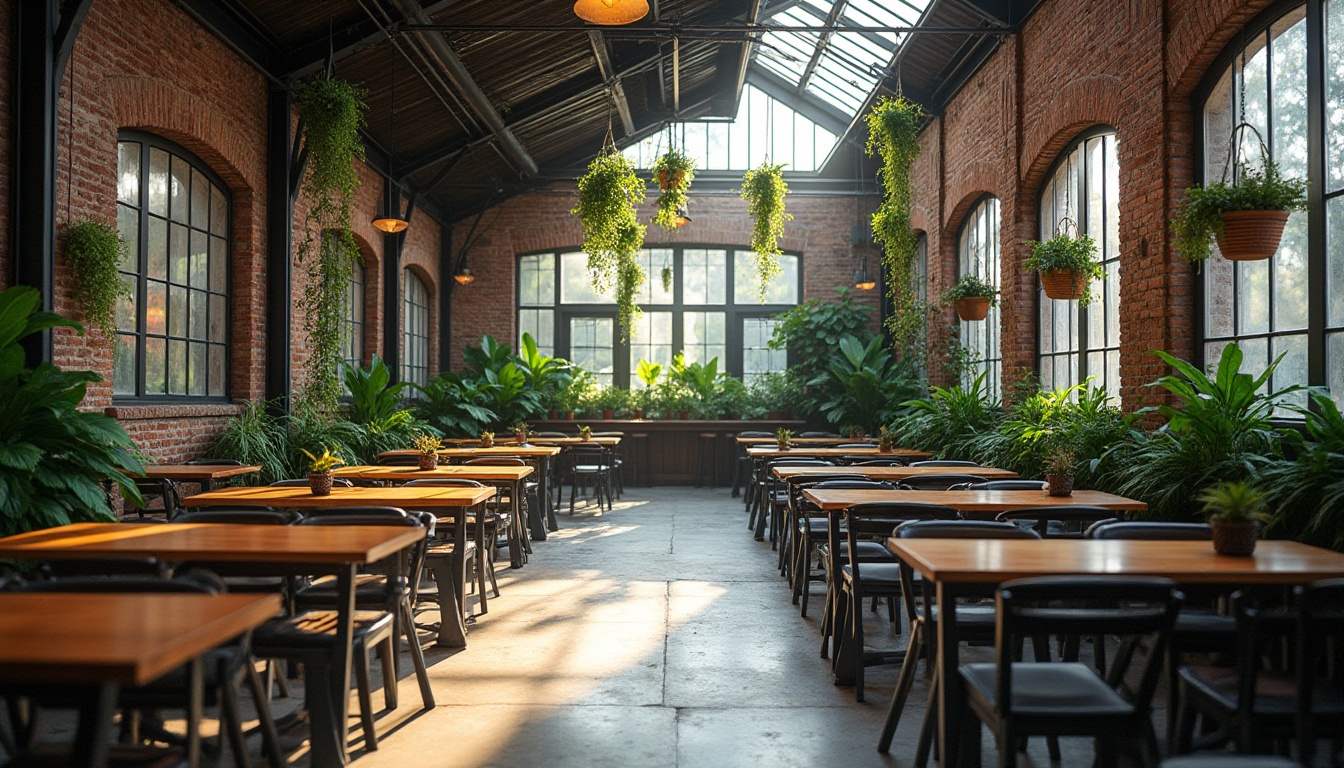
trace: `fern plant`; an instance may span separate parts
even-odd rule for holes
[[[901,404],[907,412],[893,422],[892,431],[902,445],[934,453],[942,458],[969,459],[976,436],[996,428],[1002,417],[999,403],[989,398],[985,382],[986,374],[982,372],[966,387],[959,385],[947,388],[932,386],[928,397],[907,401]]]
[[[1335,402],[1326,392],[1313,391],[1308,393],[1312,407],[1297,409],[1304,419],[1305,437],[1292,430],[1285,435],[1295,459],[1276,462],[1261,470],[1257,483],[1265,489],[1269,523],[1266,534],[1289,538],[1344,551],[1344,418]]]

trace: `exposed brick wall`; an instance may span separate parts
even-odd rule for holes
[[[569,213],[576,203],[577,192],[573,184],[557,184],[550,188],[512,198],[485,212],[467,257],[476,279],[470,286],[456,288],[453,295],[451,354],[454,367],[460,366],[462,349],[487,334],[511,345],[516,344],[516,255],[536,251],[577,248],[583,240],[578,219]],[[877,197],[813,196],[795,192],[786,197],[786,209],[795,218],[786,224],[781,249],[803,254],[803,298],[833,299],[835,287],[852,286],[858,253],[867,253],[870,275],[879,269],[877,248],[852,246],[852,228],[861,216],[865,219],[877,205]],[[734,192],[693,191],[693,222],[672,232],[650,225],[644,243],[650,247],[678,243],[746,246],[753,226],[744,201]],[[855,301],[872,306],[872,318],[877,319],[878,291],[854,293]],[[459,250],[473,222],[459,223],[453,234],[454,247]],[[640,221],[652,219],[654,193],[640,209]]]

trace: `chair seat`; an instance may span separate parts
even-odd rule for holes
[[[280,648],[298,648],[318,650],[332,648],[336,635],[338,612],[326,610],[305,611],[292,617],[271,620],[263,624],[254,631],[253,642],[258,656],[274,655],[267,651]],[[390,630],[393,616],[387,612],[356,610],[353,616],[353,635],[358,638]]]
[[[443,557],[452,555],[456,545],[452,542],[432,543],[426,550],[426,557]],[[475,543],[472,541],[466,541],[465,554],[469,557],[475,550]]]
[[[160,748],[118,744],[110,746],[106,765],[110,768],[175,768],[186,765],[185,752],[179,747]],[[71,748],[61,745],[37,745],[32,750],[4,764],[5,768],[67,768],[74,763]]]
[[[355,593],[357,601],[372,598],[383,599],[387,591],[387,579],[385,575],[368,573],[358,573],[355,579]],[[306,598],[310,599],[333,600],[337,597],[337,579],[332,576],[325,576],[316,580],[309,586],[298,591],[295,599],[301,602]]]
[[[1268,755],[1250,755],[1226,753],[1198,753],[1190,755],[1170,758],[1161,762],[1158,768],[1301,768],[1301,764],[1288,758]]]
[[[1173,629],[1173,633],[1178,642],[1187,643],[1192,640],[1228,640],[1237,637],[1237,628],[1235,618],[1206,611],[1182,609],[1177,617]]]
[[[1079,663],[1013,663],[1012,668],[1012,710],[1015,718],[1038,717],[1064,722],[1071,717],[1094,719],[1110,717],[1127,718],[1135,715],[1133,706],[1107,684],[1087,665]],[[970,696],[980,699],[989,709],[995,707],[996,666],[993,662],[962,665],[959,669]]]
[[[1235,710],[1238,702],[1238,670],[1233,667],[1221,667],[1198,665],[1181,667],[1180,677],[1194,692],[1228,710]],[[1293,718],[1297,711],[1296,701],[1297,685],[1291,675],[1268,671],[1257,674],[1255,699],[1253,711],[1256,716]],[[1323,682],[1313,686],[1313,714],[1333,718],[1344,717],[1344,691]]]
[[[956,620],[959,625],[970,625],[967,629],[978,628],[994,628],[997,616],[995,608],[991,605],[975,606],[957,605],[956,610]],[[929,612],[931,619],[936,623],[939,618],[938,606],[932,606]]]
[[[900,590],[899,569],[899,565],[893,562],[889,563],[880,563],[863,564],[861,571],[863,587],[865,591],[882,590]],[[846,565],[842,567],[843,577],[846,582],[852,581],[852,566]]]
[[[889,551],[884,544],[868,541],[859,541],[857,547],[860,564],[879,563],[894,563],[898,561]],[[848,542],[842,540],[839,544],[841,558],[845,561],[849,561],[849,551]],[[828,557],[829,552],[829,545],[823,544],[819,547],[822,558]],[[867,581],[866,568],[865,570],[865,581]]]

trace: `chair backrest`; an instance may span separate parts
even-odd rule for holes
[[[419,460],[417,455],[409,454],[402,454],[400,455],[380,455],[377,459],[377,464],[381,466],[418,466]]]
[[[949,467],[976,467],[981,466],[977,463],[972,461],[960,460],[923,460],[911,462],[910,466]]]
[[[462,463],[465,465],[492,466],[527,466],[528,462],[522,458],[518,457],[500,456],[491,456],[485,457],[472,458]]]
[[[869,466],[892,467],[901,467],[906,466],[906,462],[897,458],[882,458],[878,459],[867,459],[850,462],[849,466]]]
[[[425,533],[409,551],[405,561],[405,569],[396,583],[389,579],[388,610],[394,610],[392,602],[398,591],[409,589],[414,592],[419,581],[425,558],[434,517],[430,513],[408,512],[397,508],[383,507],[350,507],[346,508],[331,508],[321,511],[338,513],[305,517],[296,524],[303,526],[330,526],[334,525],[365,526],[395,526],[416,527],[424,529]],[[388,510],[400,513],[400,517],[391,514]],[[390,557],[398,557],[399,552]]]
[[[803,457],[791,458],[785,457],[783,458],[776,458],[768,461],[767,467],[786,466],[836,466],[833,462],[818,458],[809,458]]]
[[[1206,524],[1158,522],[1101,522],[1088,527],[1084,537],[1103,540],[1173,540],[1212,541],[1212,527]]]
[[[1316,740],[1320,734],[1313,718],[1313,708],[1316,699],[1315,689],[1323,683],[1317,676],[1325,663],[1338,660],[1330,655],[1337,654],[1340,643],[1344,641],[1344,579],[1336,578],[1296,588],[1298,651],[1297,656],[1297,715],[1299,719],[1299,758],[1308,764],[1312,764]]]
[[[837,433],[820,431],[806,431],[797,435],[798,438],[838,438],[841,436]]]
[[[279,480],[271,483],[270,487],[309,487],[309,480],[305,478],[298,479],[289,479]],[[332,481],[333,487],[353,487],[353,483],[349,479],[336,477]]]
[[[243,466],[241,461],[231,459],[213,458],[200,458],[184,462],[189,466]]]
[[[951,490],[1044,490],[1048,484],[1044,481],[1016,479],[1005,479],[1001,480],[990,480],[978,483],[968,483],[965,488],[958,487],[948,488]]]
[[[476,488],[485,487],[485,484],[476,480],[464,478],[426,478],[411,480],[403,484],[403,487],[471,487]]]
[[[737,433],[736,437],[757,438],[771,438],[776,437],[774,433],[762,431],[744,431]]]
[[[863,539],[885,540],[897,528],[910,520],[958,520],[961,516],[957,510],[940,505],[913,503],[890,502],[886,503],[869,503],[852,505],[844,510],[845,534],[850,554],[858,552],[858,542]],[[850,556],[849,561],[851,576],[858,590],[862,589],[861,558]]]
[[[375,517],[387,520],[400,520],[410,516],[406,510],[397,507],[385,506],[350,506],[344,507],[313,508],[304,510],[304,519],[309,520],[319,518],[371,518]],[[395,522],[390,524],[397,525],[401,523]]]
[[[916,475],[905,478],[901,481],[901,487],[910,490],[937,490],[941,491],[950,489],[953,485],[987,482],[985,478],[979,476],[966,474],[943,474]]]
[[[834,447],[842,449],[867,449],[875,447],[876,443],[867,443],[859,442],[857,443],[850,443],[840,444]]]
[[[896,490],[895,484],[886,481],[861,478],[853,480],[844,479],[823,481],[812,485],[811,490]]]
[[[537,437],[562,438],[568,437],[567,433],[555,431],[540,431],[533,434]]]
[[[1100,523],[1122,520],[1123,513],[1102,507],[1082,505],[1067,505],[1051,507],[1039,507],[1005,511],[998,514],[995,520],[1024,524],[1034,530],[1044,538],[1083,538],[1088,527]]]
[[[214,524],[282,525],[288,525],[294,521],[294,516],[271,509],[249,508],[210,508],[185,512],[174,517],[169,522],[173,524],[201,523]]]
[[[24,592],[86,593],[126,594],[131,593],[181,593],[216,594],[224,591],[222,583],[216,578],[197,573],[193,573],[184,577],[169,579],[146,576],[90,577],[75,577],[38,581],[13,581],[5,583],[5,591]]]
[[[1004,718],[1012,717],[1012,673],[1016,652],[1022,638],[1054,635],[1073,636],[1118,636],[1122,638],[1152,637],[1150,648],[1140,669],[1138,686],[1131,688],[1131,701],[1137,713],[1147,716],[1164,658],[1166,644],[1184,597],[1168,579],[1105,576],[1087,577],[1068,576],[1021,579],[1004,583],[997,593],[997,640],[996,705]],[[1124,665],[1112,665],[1109,683],[1115,689],[1126,683]]]
[[[819,483],[835,481],[870,481],[864,474],[838,472],[833,473],[798,475],[789,480],[790,485],[801,488],[814,486]]]
[[[895,530],[895,535],[901,538],[970,539],[1040,539],[1040,535],[1031,530],[1021,528],[1010,523],[975,520],[935,521],[923,521],[913,520],[903,524]]]

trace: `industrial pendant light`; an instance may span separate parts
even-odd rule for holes
[[[674,225],[675,228],[679,228],[693,221],[688,212],[688,204],[685,204],[678,208],[675,214]]]
[[[372,226],[386,233],[391,234],[402,232],[408,228],[409,222],[403,218],[400,212],[400,196],[397,191],[389,189],[389,194],[385,195],[383,211],[372,220]],[[392,58],[392,68],[390,80],[390,90],[391,104],[389,114],[389,161],[395,157],[395,69],[396,59],[395,54]]]
[[[589,23],[611,26],[630,24],[643,18],[650,12],[647,0],[577,0],[573,8],[576,15]]]
[[[400,218],[399,214],[389,214],[387,215],[381,215],[373,219],[372,223],[374,227],[386,233],[391,234],[404,231],[408,228],[409,224],[406,220]]]
[[[468,266],[464,262],[458,269],[452,278],[459,284],[464,286],[473,283],[475,278]]]
[[[862,261],[860,269],[856,270],[854,288],[865,291],[872,290],[876,287],[876,281],[868,276],[867,269],[866,258]]]

